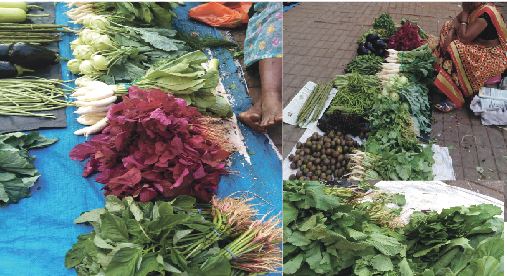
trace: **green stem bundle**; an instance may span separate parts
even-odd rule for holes
[[[18,78],[16,79],[0,79],[0,116],[24,116],[31,117],[56,118],[53,114],[43,112],[64,108],[70,104],[64,100],[65,90],[59,86],[64,85],[60,80],[42,79],[28,79]]]
[[[305,102],[298,115],[296,123],[301,127],[309,122],[316,121],[324,108],[325,104],[333,85],[333,82],[322,84],[318,84]]]
[[[63,25],[53,24],[27,24],[5,23],[0,23],[0,43],[8,44],[9,43],[21,42],[37,44],[45,44],[60,41],[60,32],[74,32],[73,30],[68,28]]]

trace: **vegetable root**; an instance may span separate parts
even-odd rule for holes
[[[75,131],[74,134],[77,135],[82,135],[87,136],[98,133],[99,132],[103,130],[107,125],[108,121],[107,117],[105,117],[94,124],[94,125],[86,127],[83,128]]]
[[[110,97],[95,101],[77,101],[73,103],[77,106],[91,106],[100,107],[107,106],[114,103],[117,99],[117,97],[116,96],[112,96]]]

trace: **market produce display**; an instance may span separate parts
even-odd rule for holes
[[[366,193],[368,189],[327,186],[318,182],[284,181],[284,230],[284,274],[291,275],[481,275],[503,275],[503,220],[497,216],[503,212],[497,206],[485,204],[466,207],[461,206],[444,209],[440,212],[431,211],[427,212],[419,211],[412,214],[407,224],[398,217],[405,202],[403,195],[372,191]]]
[[[86,212],[76,219],[75,223],[90,223],[94,228],[93,232],[79,236],[78,241],[66,255],[65,266],[76,269],[78,275],[151,275],[155,274],[164,275],[178,274],[187,275],[251,275],[255,273],[263,273],[276,270],[281,264],[281,251],[279,245],[282,238],[282,229],[277,225],[281,222],[275,218],[265,221],[255,219],[256,212],[249,204],[249,200],[227,198],[223,199],[213,199],[210,206],[197,206],[194,197],[181,196],[169,201],[158,201],[146,203],[137,203],[130,196],[121,200],[113,196],[107,196],[105,207]]]
[[[82,25],[82,29],[73,29],[57,24],[32,24],[21,16],[35,6],[22,3],[25,7],[4,7],[0,2],[0,14],[11,16],[15,23],[0,23],[0,114],[10,120],[9,116],[26,116],[51,119],[56,116],[48,111],[72,106],[78,124],[83,125],[73,134],[89,136],[69,152],[71,159],[86,161],[83,170],[84,178],[96,173],[96,181],[102,184],[106,199],[105,207],[84,213],[75,223],[90,223],[95,228],[90,233],[81,235],[66,257],[64,267],[62,249],[68,250],[71,244],[49,238],[41,243],[47,245],[52,267],[35,268],[44,273],[75,273],[65,268],[73,268],[80,275],[100,274],[109,275],[199,274],[220,275],[256,275],[280,270],[282,233],[281,222],[276,215],[269,215],[259,206],[257,198],[246,198],[244,194],[232,196],[224,192],[239,190],[244,181],[259,176],[255,171],[238,183],[238,188],[229,188],[220,192],[221,198],[216,197],[221,175],[237,174],[237,157],[229,159],[234,151],[247,155],[246,142],[236,122],[226,90],[220,80],[219,63],[225,56],[219,51],[209,51],[208,47],[236,47],[235,43],[209,35],[200,36],[197,32],[180,33],[173,28],[176,3],[156,3],[112,2],[108,3],[72,3],[68,14],[74,22]],[[27,150],[47,146],[57,141],[32,134],[14,133],[0,134],[0,205],[15,203],[30,194],[30,189],[40,176]],[[42,226],[50,230],[49,217],[59,219],[84,207],[77,204],[55,216],[57,201],[49,203]],[[78,38],[69,44],[66,36],[59,52],[40,46],[59,41],[61,36],[73,32]],[[69,81],[41,78],[55,75],[52,66],[62,61],[69,60],[62,68],[62,78],[74,80],[75,89]],[[99,194],[95,187],[81,186],[76,190],[86,200],[90,200],[88,192]],[[53,230],[67,235],[70,229],[83,233],[82,228],[67,226]],[[55,18],[59,23],[67,9],[59,2]],[[66,142],[59,145],[57,154],[68,155],[59,151],[71,141],[68,134],[60,136]],[[23,229],[30,238],[37,236],[31,226],[39,223],[32,223]],[[27,203],[27,211],[37,205],[41,197]],[[10,216],[1,218],[12,225],[20,223]],[[75,184],[79,174],[62,180]],[[13,257],[16,253],[4,252],[1,259]],[[257,196],[259,189],[253,188],[245,192]],[[250,142],[261,142],[248,132]],[[90,201],[94,204],[104,199],[100,196]],[[74,59],[69,59],[68,46],[72,49]],[[67,69],[81,76],[75,80]],[[68,130],[48,130],[60,134]],[[72,171],[69,167],[61,167],[65,172]],[[60,172],[54,172],[50,177],[59,176]],[[22,73],[31,77],[18,78]],[[8,269],[2,264],[2,273]],[[40,219],[37,213],[32,220]]]
[[[84,160],[90,158],[85,167],[83,175],[88,176],[94,172],[98,171],[97,181],[104,184],[106,193],[121,197],[130,196],[142,201],[149,201],[157,197],[170,198],[183,194],[195,196],[204,201],[209,201],[216,190],[220,175],[225,173],[225,161],[231,153],[223,149],[224,141],[217,143],[209,138],[208,133],[219,132],[218,128],[206,124],[206,120],[195,108],[187,106],[183,99],[176,98],[159,90],[143,90],[134,86],[129,89],[129,94],[123,97],[121,102],[110,107],[107,119],[109,125],[102,132],[83,144],[77,146],[69,153],[73,160]]]
[[[433,65],[435,61],[430,48],[420,37],[419,33],[426,35],[415,23],[403,20],[401,27],[396,27],[391,17],[384,13],[374,21],[373,28],[364,34],[364,43],[372,43],[387,38],[391,41],[397,41],[399,36],[408,31],[417,32],[416,46],[402,47],[405,51],[389,49],[381,55],[370,53],[359,53],[346,67],[345,74],[336,76],[334,86],[338,91],[318,124],[319,129],[328,134],[335,131],[355,136],[361,140],[360,146],[356,144],[352,152],[345,152],[343,158],[348,160],[346,167],[332,178],[345,178],[353,180],[433,180],[433,154],[431,145],[424,144],[431,130],[431,114],[427,84],[431,83],[434,76]],[[291,179],[313,179],[301,173]],[[299,167],[296,160],[293,169]],[[328,180],[327,177],[314,179]],[[339,162],[332,158],[330,162]]]
[[[291,162],[291,169],[296,169],[299,171],[290,177],[291,180],[299,179],[300,180],[324,180],[331,181],[342,178],[346,171],[348,160],[347,154],[351,153],[357,145],[355,141],[339,132],[331,131],[323,136],[315,132],[304,144],[298,142],[296,146],[297,149],[294,155],[288,157]]]
[[[83,24],[84,28],[79,31],[77,39],[73,41],[71,45],[75,59],[69,60],[68,65],[71,72],[104,82],[108,84],[131,83],[144,88],[157,88],[186,100],[188,104],[197,107],[200,111],[224,118],[232,116],[232,109],[227,99],[215,92],[216,88],[219,82],[218,71],[218,63],[216,59],[209,59],[201,50],[195,51],[178,37],[189,38],[185,35],[179,35],[171,26],[171,21],[174,15],[170,9],[176,4],[165,3],[86,3],[79,4],[68,12],[69,16],[77,23]],[[200,45],[200,41],[192,40],[192,45]]]
[[[46,147],[56,142],[58,139],[49,139],[42,136],[35,132],[27,134],[19,132],[4,134],[0,134],[0,205],[4,205],[18,202],[23,198],[30,196],[30,189],[35,183],[40,176],[38,171],[33,164],[34,158],[28,153],[29,149]]]

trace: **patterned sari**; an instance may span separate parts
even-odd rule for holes
[[[283,7],[282,2],[261,2],[254,4],[255,14],[249,21],[246,33],[246,38],[244,44],[244,62],[247,68],[248,67],[263,59],[272,58],[279,58],[283,57],[283,37],[282,33],[283,25]]]
[[[440,35],[440,42],[434,53],[437,58],[437,65],[438,75],[434,83],[437,88],[451,100],[454,105],[458,108],[462,107],[466,98],[470,97],[477,93],[487,80],[503,73],[507,68],[507,27],[500,13],[496,7],[490,4],[486,4],[481,6],[472,12],[469,17],[468,22],[470,24],[480,16],[486,12],[491,19],[499,37],[500,45],[493,47],[487,47],[475,44],[465,44],[458,40],[452,41],[443,56],[440,50],[449,32],[452,28],[452,21],[445,22]]]

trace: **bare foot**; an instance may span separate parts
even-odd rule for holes
[[[263,91],[262,96],[262,120],[260,124],[261,127],[268,128],[272,126],[281,122],[283,117],[282,112],[282,105],[280,93],[276,91],[272,92],[268,91]]]
[[[239,120],[254,130],[258,132],[265,133],[266,129],[260,125],[261,121],[261,116],[262,112],[261,108],[260,103],[254,103],[254,105],[246,111],[239,114]]]

